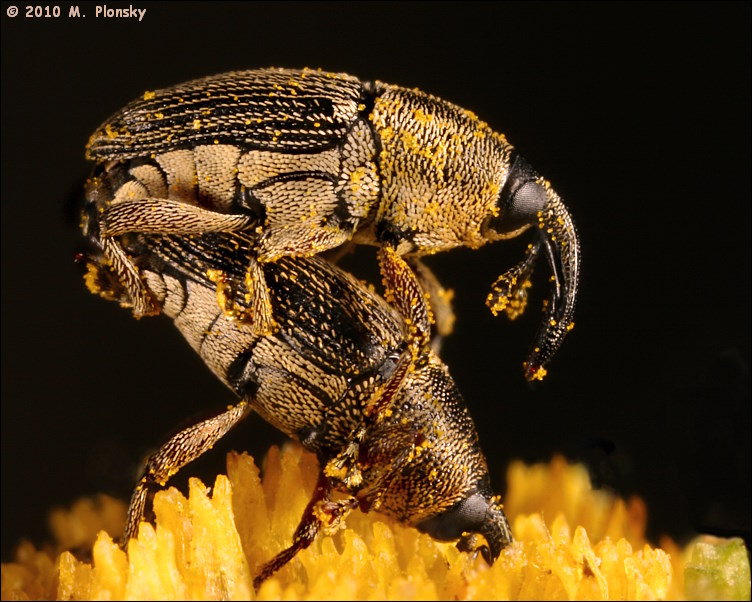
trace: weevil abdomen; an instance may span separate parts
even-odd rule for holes
[[[237,303],[245,304],[242,285],[250,242],[240,237],[207,236],[190,239],[158,236],[141,237],[141,248],[150,250],[137,261],[146,282],[167,315],[216,376],[241,397],[252,397],[254,409],[270,423],[290,436],[298,438],[302,430],[315,428],[326,421],[326,430],[317,438],[307,440],[309,449],[319,452],[341,447],[359,419],[365,396],[391,375],[391,358],[402,351],[403,327],[395,313],[382,299],[344,272],[328,269],[325,262],[313,258],[297,263],[288,258],[265,265],[264,271],[273,299],[279,330],[272,336],[260,336],[253,329],[227,317],[218,305],[216,283],[206,274],[220,269],[227,285],[237,293]]]
[[[156,153],[152,159],[128,161],[125,169],[109,167],[100,178],[113,180],[117,185],[110,184],[112,195],[108,206],[146,201],[152,199],[167,199],[198,206],[223,214],[241,214],[249,217],[247,228],[260,231],[253,252],[260,261],[270,261],[289,254],[312,254],[338,246],[350,239],[361,222],[377,210],[379,200],[374,141],[369,126],[362,120],[356,120],[344,135],[339,146],[314,153],[294,153],[242,148],[234,144],[199,145],[192,148]],[[203,224],[206,231],[220,228],[215,221]],[[130,231],[144,231],[144,226],[133,223]],[[114,212],[108,214],[112,225]]]

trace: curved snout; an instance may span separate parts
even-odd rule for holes
[[[580,248],[579,239],[571,216],[558,195],[544,179],[536,183],[545,191],[547,201],[543,210],[538,213],[538,231],[552,274],[553,285],[551,295],[545,306],[546,310],[544,320],[539,329],[528,357],[524,365],[526,378],[531,381],[541,379],[546,375],[545,365],[557,351],[566,335],[574,326],[573,317],[579,280],[580,258]]]

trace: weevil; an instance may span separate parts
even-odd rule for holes
[[[388,302],[366,285],[319,256],[282,258],[259,265],[267,284],[276,330],[263,334],[248,323],[233,318],[222,307],[229,302],[241,311],[253,311],[253,295],[243,294],[248,254],[257,242],[243,233],[207,233],[190,237],[138,233],[119,236],[117,243],[138,271],[140,286],[145,286],[159,312],[169,317],[214,374],[241,399],[220,414],[180,431],[151,455],[131,499],[124,543],[137,534],[151,490],[213,446],[234,425],[253,411],[319,456],[321,469],[315,489],[289,547],[262,566],[254,582],[256,587],[314,541],[319,533],[333,533],[352,509],[376,510],[441,540],[457,540],[460,550],[480,552],[491,564],[513,537],[498,496],[492,494],[487,464],[480,447],[475,426],[449,371],[430,346],[430,308],[412,269],[393,250],[380,250],[380,261]],[[86,255],[86,284],[92,292],[130,307],[134,298],[105,255],[95,210],[83,223],[94,249]],[[333,499],[335,490],[347,495],[342,499]]]
[[[531,228],[538,232],[522,261],[497,278],[485,302],[495,315],[503,310],[512,319],[523,311],[535,261],[542,247],[551,270],[552,291],[544,306],[544,318],[524,365],[528,380],[543,379],[547,364],[572,326],[579,274],[579,241],[571,216],[555,191],[506,140],[471,112],[423,92],[380,82],[365,82],[349,75],[312,70],[263,69],[225,73],[146,93],[107,120],[90,138],[86,155],[98,164],[90,185],[100,200],[104,252],[121,280],[132,289],[134,313],[138,316],[156,312],[154,299],[115,241],[119,234],[134,232],[184,235],[214,232],[254,232],[257,243],[248,257],[247,289],[255,295],[253,312],[234,312],[235,318],[253,322],[259,332],[271,332],[275,327],[269,293],[258,265],[275,261],[282,257],[312,255],[350,242],[375,245],[412,258],[420,274],[430,274],[419,257],[462,246],[477,248],[489,242],[516,237]],[[437,325],[444,335],[451,330],[451,308],[434,308],[447,317]]]

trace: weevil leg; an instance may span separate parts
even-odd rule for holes
[[[227,276],[226,272],[222,270],[211,269],[206,271],[206,276],[216,285],[216,292],[217,302],[224,316],[232,320],[240,320],[241,316],[245,315],[246,309],[239,305],[237,301],[238,290],[240,289],[240,284],[234,279]]]
[[[350,435],[346,444],[335,457],[330,459],[324,467],[322,471],[324,475],[340,482],[348,489],[356,489],[362,482],[362,471],[359,463],[360,447],[366,430],[364,426],[360,426],[354,433]]]
[[[321,224],[321,216],[312,216],[298,224],[285,224],[281,226],[266,225],[254,242],[254,257],[250,258],[249,268],[246,275],[246,288],[254,296],[249,302],[254,312],[254,322],[261,330],[261,334],[271,334],[277,329],[272,317],[270,297],[265,281],[263,270],[257,264],[274,262],[283,257],[290,256],[311,256],[340,247],[352,239],[353,227],[343,227],[338,224],[334,225]]]
[[[102,249],[105,256],[109,261],[113,271],[128,292],[133,306],[133,313],[136,318],[151,315],[156,315],[160,311],[147,288],[142,281],[137,269],[120,244],[114,238],[102,238]]]
[[[395,479],[399,477],[406,466],[422,453],[424,449],[422,445],[426,439],[423,432],[410,423],[390,424],[375,425],[365,434],[363,446],[366,447],[365,455],[371,458],[371,469],[367,475],[367,485],[357,492],[359,507],[365,511],[378,510],[384,492],[388,490]],[[385,452],[388,457],[382,457]],[[384,442],[389,442],[385,447]]]
[[[341,229],[335,226],[327,227],[312,225],[303,225],[301,226],[269,227],[261,235],[258,242],[258,259],[262,262],[274,261],[284,256],[309,256],[333,249],[349,241],[353,233],[351,229]]]
[[[142,475],[132,495],[129,506],[125,532],[120,546],[126,548],[128,541],[137,535],[139,525],[143,517],[149,491],[154,485],[164,486],[170,477],[177,473],[182,467],[193,461],[210,449],[236,424],[253,410],[246,400],[229,407],[225,412],[184,429],[171,438],[149,457]]]
[[[322,530],[326,535],[333,535],[340,527],[344,519],[350,511],[359,506],[365,509],[377,508],[384,491],[388,488],[389,484],[420,451],[421,434],[408,424],[394,424],[376,428],[370,437],[376,442],[390,441],[389,451],[394,457],[388,461],[375,462],[380,466],[388,466],[387,470],[369,476],[369,485],[356,495],[337,501],[331,499],[335,483],[341,483],[348,489],[356,489],[358,484],[348,483],[336,477],[331,478],[324,468],[320,474],[313,495],[306,508],[294,535],[292,545],[284,550],[264,565],[254,580],[254,588],[258,589],[263,582],[290,561],[300,551],[308,547]],[[347,455],[354,443],[348,443],[340,455]],[[361,427],[361,436],[355,445],[360,446],[365,429]]]
[[[255,217],[239,214],[226,214],[213,211],[194,205],[174,200],[158,198],[146,198],[134,200],[122,201],[111,205],[105,210],[102,216],[101,235],[107,237],[116,236],[130,232],[152,233],[166,235],[180,235],[201,234],[209,232],[238,232],[249,228],[255,223]]]
[[[375,421],[379,421],[384,412],[388,410],[402,385],[408,373],[415,365],[417,358],[412,350],[408,349],[397,359],[397,363],[393,373],[375,392],[370,399],[365,405],[363,411],[367,425]]]
[[[250,308],[250,318],[254,326],[255,331],[262,335],[270,335],[277,331],[279,327],[273,318],[273,311],[271,298],[262,267],[255,258],[250,257],[245,276],[246,295],[245,299]]]
[[[423,290],[428,294],[430,308],[432,309],[435,322],[432,329],[431,347],[435,353],[439,353],[443,337],[449,336],[453,332],[455,317],[452,307],[452,300],[454,296],[454,290],[444,288],[428,266],[417,257],[406,257],[405,260],[414,272]]]
[[[389,363],[388,374],[380,384],[375,386],[370,395],[363,405],[363,422],[354,428],[347,438],[347,444],[342,447],[338,454],[329,460],[322,470],[325,475],[340,482],[350,491],[359,487],[363,480],[362,467],[360,463],[361,446],[371,427],[382,428],[383,420],[388,417],[390,408],[408,373],[415,364],[415,356],[408,346],[401,354],[391,356],[384,361]],[[355,385],[351,382],[347,390],[332,407],[339,407]],[[371,375],[362,375],[358,382],[371,381]],[[319,436],[323,435],[324,431],[320,431]]]
[[[393,250],[389,248],[381,248],[379,252],[379,259],[385,292],[384,297],[403,317],[408,330],[407,335],[407,341],[417,354],[422,353],[430,342],[430,326],[434,321],[433,313],[428,300],[415,274],[406,261]]]
[[[341,483],[348,489],[356,489],[362,483],[362,473],[360,463],[360,447],[370,426],[381,421],[401,386],[413,362],[411,353],[407,351],[397,356],[391,356],[384,361],[389,363],[388,374],[380,384],[375,386],[369,398],[363,405],[363,422],[353,429],[347,438],[347,444],[342,447],[338,454],[329,460],[322,470],[325,475]],[[345,391],[332,406],[334,408],[341,407],[351,392],[372,379],[373,375],[365,374],[355,381],[351,381]],[[317,433],[318,438],[325,436],[327,420],[322,421],[323,428]]]
[[[255,334],[262,336],[269,336],[274,334],[279,328],[273,317],[273,309],[263,270],[255,258],[249,257],[244,280],[245,292],[243,296],[243,303],[239,302],[238,297],[241,286],[240,282],[228,276],[225,271],[214,269],[207,270],[206,275],[216,286],[217,301],[224,315],[230,319],[251,326]]]
[[[525,258],[519,263],[508,270],[497,279],[493,284],[486,300],[486,304],[495,316],[503,310],[509,319],[514,320],[524,312],[527,304],[527,290],[532,285],[530,280],[540,248],[540,241],[528,246]]]
[[[388,411],[410,368],[414,363],[411,353],[407,350],[399,359],[395,370],[388,380],[375,390],[369,399],[365,403],[363,408],[364,422],[354,429],[350,434],[345,445],[336,456],[329,460],[323,468],[323,473],[327,476],[335,479],[340,482],[348,489],[355,489],[363,482],[363,473],[360,461],[361,446],[371,426],[378,424],[388,415]]]
[[[378,253],[385,291],[385,299],[394,306],[403,318],[406,328],[406,349],[398,355],[389,359],[394,364],[389,376],[381,385],[377,387],[363,408],[366,426],[380,421],[392,403],[403,383],[407,374],[421,361],[425,359],[430,339],[430,326],[433,321],[431,308],[415,274],[405,260],[390,249],[382,248]]]
[[[455,319],[452,303],[454,296],[454,291],[443,287],[438,279],[427,265],[418,256],[407,256],[403,259],[412,269],[423,291],[428,294],[429,306],[432,310],[434,319],[431,331],[431,346],[435,353],[439,353],[443,338],[450,335],[453,331]],[[335,265],[345,256],[352,253],[358,244],[351,240],[323,255],[327,261]]]
[[[309,547],[320,531],[332,535],[340,526],[342,521],[353,508],[357,507],[358,502],[352,497],[336,501],[332,500],[333,486],[332,481],[321,472],[311,499],[305,509],[302,517],[293,537],[293,544],[281,552],[263,566],[253,582],[254,588],[258,589],[263,582],[294,558],[297,553]]]
[[[255,259],[253,246],[255,240],[252,235],[241,233],[218,234],[208,233],[200,236],[148,235],[138,234],[140,240],[146,240],[155,253],[169,263],[184,268],[194,277],[214,285],[218,304],[225,317],[251,327],[252,331],[259,336],[270,336],[279,329],[273,317],[274,310],[262,265]]]

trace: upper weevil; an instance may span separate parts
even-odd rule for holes
[[[108,119],[90,138],[87,157],[100,163],[90,183],[93,198],[99,193],[104,251],[122,281],[137,286],[140,278],[114,238],[123,233],[134,232],[184,235],[214,232],[253,232],[259,239],[248,259],[248,289],[254,296],[254,312],[234,316],[252,322],[261,333],[275,330],[269,292],[256,262],[267,263],[288,255],[312,255],[350,241],[375,245],[412,257],[420,278],[432,278],[417,257],[460,246],[478,247],[492,241],[515,237],[531,227],[539,234],[522,261],[496,279],[486,303],[495,314],[503,310],[512,318],[523,310],[536,257],[543,246],[552,274],[553,285],[544,318],[524,367],[528,380],[540,379],[547,373],[544,367],[571,328],[579,275],[579,242],[570,214],[552,187],[506,141],[471,112],[423,92],[380,82],[364,82],[348,75],[311,70],[261,69],[222,74],[147,93]],[[135,315],[155,313],[155,302],[142,282],[134,296]],[[440,334],[451,330],[451,320],[439,324]]]

